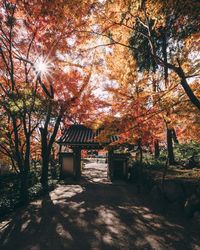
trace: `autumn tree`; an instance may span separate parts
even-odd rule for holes
[[[117,128],[115,129],[111,126],[115,133],[120,135],[122,141],[137,145],[140,150],[142,156],[142,148],[145,147],[151,148],[155,140],[159,139],[163,139],[163,131],[162,110],[152,102],[153,98],[153,92],[151,86],[151,81],[149,74],[145,74],[140,78],[139,74],[135,71],[132,72],[134,65],[133,59],[129,53],[129,63],[127,60],[127,53],[125,57],[123,52],[122,54],[113,56],[116,59],[122,58],[117,62],[121,62],[121,67],[118,66],[120,64],[114,65],[112,56],[110,56],[110,60],[107,61],[110,69],[111,69],[110,76],[111,78],[116,80],[115,86],[111,86],[107,88],[112,97],[111,99],[112,107],[112,115],[115,117],[111,123]]]
[[[46,187],[48,180],[48,168],[49,156],[62,118],[73,101],[81,95],[88,81],[88,74],[84,77],[82,83],[78,81],[81,75],[75,74],[61,74],[64,70],[63,63],[66,59],[67,52],[72,54],[72,42],[78,42],[78,36],[74,35],[74,29],[78,26],[84,25],[86,21],[81,18],[88,14],[90,9],[90,3],[85,2],[76,6],[78,2],[68,3],[58,3],[46,1],[39,1],[36,6],[32,2],[16,1],[5,1],[1,2],[0,30],[1,34],[0,46],[1,64],[1,103],[3,107],[2,113],[5,114],[8,123],[7,130],[4,134],[6,140],[10,138],[10,146],[5,150],[13,155],[10,155],[16,164],[21,176],[21,201],[26,203],[28,196],[27,177],[30,170],[30,156],[32,135],[36,128],[40,126],[43,164],[42,171],[42,180],[43,187]],[[73,84],[78,85],[74,87],[74,92],[69,89]],[[69,84],[68,77],[74,80]],[[80,9],[78,16],[77,15],[77,7]],[[78,77],[77,80],[72,77]],[[57,76],[62,75],[62,78]]]
[[[153,103],[161,105],[162,116],[168,129],[168,142],[171,161],[174,163],[172,147],[172,140],[176,139],[173,126],[170,118],[166,118],[172,116],[174,99],[183,94],[177,86],[178,82],[182,87],[189,101],[199,110],[199,87],[190,83],[198,74],[198,61],[194,55],[198,55],[198,15],[197,10],[198,3],[195,1],[164,1],[118,1],[114,2],[106,1],[101,9],[96,16],[99,18],[99,29],[87,31],[96,36],[100,36],[103,42],[100,46],[109,46],[111,53],[114,57],[111,63],[119,65],[116,55],[121,53],[120,48],[122,46],[132,51],[134,59],[138,64],[131,69],[134,71],[149,71],[150,75],[156,73],[158,81],[152,81],[154,91],[161,92],[158,94],[153,92],[151,98]],[[160,101],[165,94],[169,97],[170,96],[171,110],[168,102],[166,106]],[[124,76],[125,66],[123,71],[115,69],[114,74],[119,75],[120,73]],[[124,57],[129,58],[127,50],[126,51]],[[160,72],[164,72],[162,80]],[[177,84],[172,84],[174,80]],[[145,83],[149,84],[150,80]],[[165,85],[165,90],[162,89]]]
[[[28,197],[28,191],[27,180],[30,169],[31,136],[38,124],[38,120],[36,119],[35,112],[39,104],[39,100],[37,94],[37,89],[38,83],[32,77],[31,83],[27,78],[35,73],[31,70],[27,70],[26,64],[21,65],[19,58],[23,47],[26,58],[29,56],[29,46],[24,48],[24,36],[20,31],[23,27],[21,20],[16,19],[16,5],[7,1],[3,1],[0,7],[2,11],[0,23],[0,29],[1,37],[0,41],[1,71],[0,89],[1,97],[0,101],[2,106],[2,112],[4,116],[4,121],[7,120],[7,124],[5,125],[3,133],[4,135],[4,143],[1,144],[1,150],[9,156],[14,166],[16,167],[20,174],[21,182],[21,189],[20,194],[22,203],[27,201]]]
[[[133,34],[130,40],[130,45],[138,49],[132,51],[137,60],[140,70],[153,70],[151,71],[161,70],[160,65],[163,67],[164,71],[163,75],[164,83],[163,85],[167,91],[169,87],[169,81],[168,77],[169,73],[170,65],[166,65],[170,62],[176,61],[175,57],[180,58],[180,50],[185,49],[186,56],[188,48],[184,48],[183,39],[188,39],[191,35],[191,33],[197,33],[196,13],[191,17],[191,13],[187,13],[175,3],[167,3],[164,1],[162,5],[162,10],[161,10],[158,2],[154,5],[160,10],[154,13],[155,16],[147,14],[152,7],[147,4],[146,10],[145,7],[145,3],[144,1],[141,7],[144,13],[145,21],[143,22],[140,17],[137,18]],[[176,138],[174,128],[169,125],[168,119],[165,119],[165,123],[167,128],[167,138],[168,158],[171,165],[175,162],[173,150],[173,138]],[[194,101],[195,98],[189,85],[186,80],[183,80],[184,76],[182,76],[181,84],[192,102],[194,104],[198,107],[198,98]],[[158,26],[156,23],[159,16],[162,16],[162,20]],[[186,15],[190,15],[189,22],[185,22]],[[159,64],[157,56],[162,60],[163,64]],[[196,70],[195,65],[193,65],[193,69]],[[171,113],[169,108],[167,113]],[[159,91],[156,87],[155,91]],[[179,70],[182,70],[181,65]],[[177,28],[179,31],[177,34]],[[182,22],[183,26],[180,25]],[[177,59],[178,63],[179,59]]]
[[[180,81],[179,82],[191,102],[199,109],[199,101],[198,96],[195,95],[195,90],[192,90],[188,82],[189,78],[198,75],[198,62],[193,55],[198,53],[198,42],[199,37],[198,32],[198,10],[199,4],[195,1],[156,1],[131,1],[127,2],[123,1],[109,2],[111,1],[105,1],[104,6],[96,15],[99,21],[100,28],[96,31],[93,30],[87,31],[104,38],[105,46],[124,46],[132,50],[137,56],[138,46],[131,45],[128,39],[134,35],[132,34],[137,34],[139,44],[140,42],[140,38],[144,41],[143,45],[148,47],[151,53],[144,55],[149,57],[149,64],[151,60],[156,65],[172,71],[176,74]],[[171,60],[166,61],[160,53],[161,48],[165,43],[169,48]],[[158,37],[163,40],[162,44],[159,45]],[[166,39],[170,40],[170,47],[167,40],[164,41]]]
[[[48,185],[48,167],[50,158],[51,150],[57,134],[60,123],[64,119],[71,116],[72,106],[75,106],[75,102],[79,107],[78,103],[83,99],[86,94],[82,94],[89,82],[91,74],[91,69],[89,73],[87,65],[82,65],[74,59],[74,48],[86,39],[75,31],[80,27],[84,27],[87,23],[87,19],[93,7],[92,6],[93,1],[82,1],[82,3],[75,1],[72,3],[58,3],[46,1],[41,3],[36,6],[31,6],[30,2],[22,5],[30,19],[41,31],[40,38],[42,37],[42,53],[45,55],[44,60],[49,71],[52,71],[52,67],[48,65],[50,63],[49,59],[53,57],[53,63],[56,67],[50,78],[47,71],[46,74],[39,74],[39,81],[43,84],[43,82],[49,83],[49,88],[47,89],[45,85],[42,85],[44,91],[48,97],[45,106],[43,118],[43,122],[40,127],[42,154],[42,171],[41,182],[44,189],[46,189]],[[72,71],[65,74],[63,71],[69,71],[70,66],[72,67]],[[74,70],[74,67],[82,70],[82,74],[77,71],[79,70]],[[49,47],[51,47],[51,51],[49,53]]]
[[[61,121],[69,120],[69,117],[73,116],[72,108],[80,102],[80,100],[84,94],[87,86],[89,82],[92,71],[91,70],[88,74],[84,75],[76,71],[73,71],[68,74],[63,74],[58,71],[54,74],[58,74],[56,78],[58,82],[53,88],[54,92],[54,99],[45,100],[46,104],[44,103],[43,109],[44,115],[43,119],[44,123],[43,125],[41,124],[39,128],[41,136],[42,167],[41,182],[44,190],[48,189],[48,174],[50,158],[51,153],[53,145],[55,141]],[[58,84],[64,81],[66,85]]]

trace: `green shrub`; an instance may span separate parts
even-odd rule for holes
[[[0,177],[0,217],[4,214],[9,212],[20,205],[20,174],[12,173],[7,173],[1,176]],[[42,188],[40,182],[40,172],[36,170],[35,171],[31,171],[28,175],[28,182],[29,200],[32,200],[37,198],[41,196],[42,194]],[[50,172],[49,177],[49,182],[50,190],[52,190],[55,186],[58,181],[57,179],[53,180],[53,179]]]
[[[185,162],[194,155],[195,160],[196,162],[200,162],[200,143],[194,142],[189,142],[191,143],[180,144],[176,144],[174,148],[174,151],[176,159],[179,162]]]

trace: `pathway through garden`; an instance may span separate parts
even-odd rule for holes
[[[135,250],[135,249],[148,250],[152,249],[159,250],[169,250],[178,249],[183,250],[192,249],[190,250],[200,249],[200,226],[193,220],[184,218],[182,214],[168,214],[163,207],[158,204],[153,203],[145,194],[138,195],[134,186],[129,184],[121,183],[110,183],[106,177],[106,164],[93,162],[86,165],[83,174],[83,180],[79,183],[60,185],[48,195],[42,199],[31,203],[27,208],[21,208],[10,218],[1,222],[0,227],[1,232],[0,247],[1,250],[58,250],[66,249],[75,250],[95,250],[99,249],[104,250],[108,249]]]

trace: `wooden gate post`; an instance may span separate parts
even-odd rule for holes
[[[74,155],[74,161],[75,175],[75,179],[78,180],[80,179],[81,175],[81,149],[79,148],[75,148],[73,149]]]
[[[108,171],[110,180],[112,181],[113,177],[113,172],[112,161],[113,153],[113,149],[109,149],[108,152]]]

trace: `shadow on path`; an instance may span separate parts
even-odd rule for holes
[[[192,223],[191,221],[177,217],[171,218],[153,211],[152,208],[144,198],[137,195],[134,186],[128,185],[113,185],[108,182],[94,182],[85,180],[81,184],[61,185],[41,200],[32,203],[25,209],[18,210],[12,218],[8,220],[7,224],[1,227],[0,250],[53,250],[70,249],[74,250],[119,249],[137,249],[146,250],[150,249],[163,250],[167,249],[171,250],[176,249],[184,250],[191,249],[200,249],[199,226]],[[94,179],[91,176],[90,180]]]

